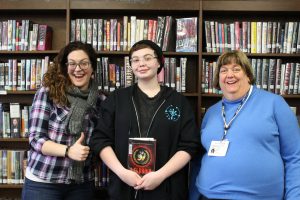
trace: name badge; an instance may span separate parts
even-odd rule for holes
[[[212,141],[208,152],[208,156],[225,156],[227,152],[229,144],[229,141],[227,140],[223,140],[221,141]]]

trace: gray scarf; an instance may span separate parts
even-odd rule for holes
[[[82,91],[78,89],[80,88],[75,87],[71,87],[67,89],[67,98],[71,106],[69,113],[66,119],[66,132],[72,136],[71,144],[73,144],[77,141],[83,131],[85,136],[85,141],[83,145],[86,145],[87,133],[85,133],[86,124],[84,119],[86,115],[90,109],[95,108],[98,95],[97,85],[93,79],[90,83],[90,88],[86,91]],[[83,175],[83,171],[85,164],[85,162],[76,161],[72,161],[71,165],[68,169],[68,179],[76,182],[77,183],[83,182],[84,178]]]

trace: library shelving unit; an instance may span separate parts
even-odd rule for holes
[[[249,0],[245,1],[241,0],[202,0],[202,11],[200,28],[202,32],[199,37],[202,38],[201,44],[202,46],[202,51],[200,54],[201,59],[216,61],[218,57],[221,53],[208,53],[206,49],[205,27],[204,22],[207,21],[216,21],[229,24],[237,21],[241,22],[245,21],[256,22],[280,22],[283,24],[286,22],[300,22],[300,4],[295,0],[278,0],[274,1],[270,0],[262,1],[264,0]],[[298,53],[291,54],[283,53],[252,53],[246,53],[249,59],[264,59],[262,58],[271,59],[281,59],[283,63],[291,62],[298,63],[300,62],[300,54]],[[221,99],[221,95],[213,94],[205,94],[201,90],[200,99],[200,106],[207,108]],[[297,115],[299,115],[300,103],[300,93],[296,94],[282,95],[289,105],[297,108]]]
[[[49,1],[45,0],[41,1],[37,0],[15,1],[10,1],[0,0],[0,20],[3,21],[12,19],[17,20],[27,19],[39,24],[47,24],[53,28],[53,33],[52,50],[46,51],[6,51],[4,50],[0,51],[0,61],[5,63],[9,59],[23,59],[42,58],[48,55],[52,60],[58,52],[66,43],[66,35],[68,34],[66,26],[66,22],[68,9],[68,1],[52,0]],[[7,91],[5,92],[1,91],[0,100],[1,103],[20,103],[20,105],[31,105],[35,91]],[[25,150],[29,149],[28,138],[0,138],[0,149],[19,150]],[[11,198],[21,198],[22,184],[0,184],[0,198],[6,197]]]
[[[52,59],[56,56],[61,48],[70,41],[70,24],[72,19],[81,18],[101,18],[108,19],[113,17],[121,20],[125,15],[130,16],[134,15],[138,18],[147,19],[170,15],[174,18],[179,17],[195,17],[200,18],[200,1],[188,0],[189,1],[178,0],[171,2],[154,0],[130,1],[120,1],[92,0],[88,1],[82,0],[18,0],[10,1],[0,0],[0,20],[4,20],[13,19],[18,20],[27,19],[40,24],[46,24],[52,27],[53,31],[52,51],[0,51],[1,61],[7,61],[8,59],[41,58],[47,55]],[[198,113],[200,95],[199,86],[199,66],[198,64],[200,60],[199,51],[194,53],[181,53],[175,52],[175,38],[173,37],[170,42],[172,47],[170,51],[165,52],[165,56],[179,58],[184,56],[188,58],[187,80],[186,85],[186,91],[183,95],[187,96],[195,110],[195,114]],[[16,102],[22,105],[30,105],[32,101],[35,91],[2,91],[0,97],[0,103],[9,103]],[[0,149],[29,149],[28,139],[10,139],[2,138],[0,141]],[[8,197],[12,198],[20,196],[22,185],[0,184],[0,197]],[[116,63],[123,63],[124,56],[128,55],[128,51],[97,51],[99,56],[107,56]],[[96,196],[105,196],[105,191],[100,188],[101,193]],[[197,25],[199,28],[199,19]]]
[[[187,97],[193,108],[199,125],[200,125],[202,116],[202,108],[207,108],[221,99],[221,95],[211,94],[204,94],[201,89],[202,65],[202,59],[207,59],[216,60],[220,53],[207,53],[205,43],[204,20],[217,20],[223,22],[241,21],[245,20],[252,21],[300,21],[300,5],[297,0],[215,0],[173,0],[169,1],[155,0],[88,0],[0,0],[0,21],[11,19],[21,20],[28,19],[41,24],[47,24],[53,28],[53,33],[52,50],[48,51],[0,51],[0,61],[2,62],[8,59],[37,58],[41,58],[47,55],[52,59],[57,55],[60,49],[70,41],[71,25],[71,20],[79,18],[101,18],[106,19],[115,18],[120,20],[125,16],[135,16],[142,19],[150,19],[169,15],[174,18],[193,17],[198,17],[198,31],[197,52],[193,53],[183,53],[175,51],[176,37],[170,37],[170,50],[163,53],[167,57],[174,57],[178,59],[181,57],[187,57],[186,86],[186,92],[182,94]],[[0,94],[0,103],[19,103],[22,105],[30,105],[32,101],[35,91],[8,91]],[[0,138],[0,149],[29,149],[28,139],[8,139]],[[300,62],[300,54],[254,54],[248,53],[249,58],[280,58],[286,61]],[[0,197],[20,197],[22,185],[0,184]],[[128,51],[97,51],[99,57],[103,56],[107,56],[116,63],[123,63],[124,56],[128,55]],[[300,95],[284,95],[284,97],[290,105],[297,107],[299,113],[300,105]],[[171,31],[175,32],[175,27]]]

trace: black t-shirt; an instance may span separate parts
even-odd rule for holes
[[[148,130],[152,119],[155,112],[163,100],[162,95],[164,93],[165,87],[161,87],[160,91],[153,97],[148,97],[138,86],[137,88],[134,92],[134,99],[136,103],[139,120],[140,127],[141,131],[141,137],[148,137],[149,135]]]

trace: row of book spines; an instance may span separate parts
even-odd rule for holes
[[[100,161],[100,163],[96,166],[94,170],[95,174],[95,180],[94,178],[95,184],[95,186],[98,187],[107,187],[109,184],[109,172],[110,172],[108,167],[106,166],[104,162]]]
[[[282,59],[250,59],[252,65],[253,71],[256,81],[256,86],[258,87],[274,93],[283,95],[290,94],[300,94],[300,63],[282,63]],[[216,62],[208,61],[203,60],[202,82],[201,84],[203,93],[210,93],[219,94],[222,92],[213,88],[213,80],[216,67]]]
[[[71,41],[80,41],[92,44],[95,49],[99,51],[128,51],[135,42],[143,39],[147,39],[157,43],[162,49],[164,51],[170,50],[172,45],[170,39],[176,37],[176,43],[175,50],[178,52],[197,52],[197,17],[183,18],[176,18],[176,27],[174,27],[174,21],[172,16],[158,16],[157,19],[137,19],[136,16],[131,16],[129,21],[129,16],[123,16],[123,20],[121,21],[117,19],[77,19],[71,20]]]
[[[41,87],[42,79],[43,75],[47,70],[49,66],[50,62],[49,60],[49,56],[44,57],[46,58],[40,59],[23,59],[19,60],[15,59],[9,59],[8,62],[0,62],[0,89],[3,90],[19,91],[30,90],[35,90]]]
[[[21,107],[19,103],[1,103],[0,101],[0,138],[23,138],[28,137],[29,131],[29,124],[30,112],[31,106],[22,106]]]
[[[0,183],[3,184],[20,184],[24,183],[24,171],[27,164],[26,165],[26,160],[24,156],[27,152],[23,150],[0,150]]]
[[[216,61],[208,61],[204,59],[202,61],[202,70],[201,85],[201,89],[202,93],[209,94],[222,94],[222,90],[218,90],[213,86],[214,76],[216,72],[217,65]]]
[[[28,152],[27,151],[21,150],[0,150],[0,184],[23,184],[24,182],[24,178],[27,165],[27,155],[24,155]],[[94,169],[95,177],[94,179],[95,187],[107,187],[109,184],[109,168],[101,161]]]
[[[97,65],[96,79],[98,83],[98,89],[106,91],[111,92],[115,90],[115,89],[127,87],[135,83],[136,79],[133,74],[132,69],[129,63],[129,58],[127,55],[124,59],[124,64],[123,66],[109,62],[109,58],[107,57],[97,58],[98,67]],[[161,85],[165,85],[172,88],[177,90],[179,92],[186,92],[186,79],[187,59],[188,58],[184,57],[179,58],[179,63],[175,57],[165,57],[164,66],[165,66],[162,70],[158,75],[158,80]]]
[[[17,51],[32,51],[39,50],[41,51],[46,50],[50,50],[52,47],[52,38],[53,32],[51,27],[45,24],[40,24],[34,23],[26,18],[22,20],[14,20],[0,21],[0,50]]]
[[[253,70],[256,75],[256,79],[257,87],[267,90],[274,93],[283,95],[290,94],[300,94],[300,63],[282,63],[282,59],[251,59],[251,62]]]
[[[123,20],[121,21],[117,19],[77,19],[71,20],[71,41],[83,41],[81,42],[92,44],[95,49],[99,51],[128,51],[134,43],[140,40],[146,39],[151,40],[161,46],[164,51],[166,51],[169,43],[169,33],[173,25],[173,20],[172,16],[158,16],[157,19],[137,19],[136,16],[123,16]]]
[[[49,64],[49,58],[47,55],[44,59],[22,59],[20,62],[16,59],[11,59],[6,63],[0,63],[0,88],[3,90],[37,90],[41,85],[42,77],[48,68]],[[97,67],[96,78],[99,84],[99,90],[112,91],[118,88],[126,87],[132,85],[135,81],[129,62],[129,56],[124,56],[124,66],[120,66],[116,64],[110,63],[108,57],[97,58]],[[180,92],[186,92],[186,74],[187,58],[179,58],[179,65],[175,58],[165,57],[165,67],[159,75],[159,82],[162,84],[173,88]]]
[[[294,53],[300,53],[300,29],[299,22],[274,22],[241,21],[237,21],[230,23],[223,23],[215,21],[204,21],[205,28],[206,48],[207,52],[223,52],[233,50],[241,50],[247,53],[285,53],[289,54]]]

